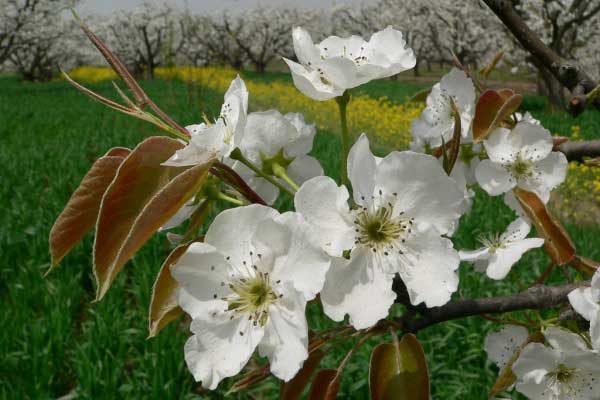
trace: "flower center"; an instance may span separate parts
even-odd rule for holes
[[[506,247],[506,243],[501,240],[501,234],[495,233],[496,234],[482,235],[478,236],[477,240],[492,253],[499,249]]]
[[[388,205],[371,210],[364,208],[358,211],[357,217],[354,222],[355,226],[356,237],[355,244],[360,244],[369,247],[375,252],[382,250],[386,256],[388,250],[392,250],[398,242],[404,242],[406,238],[411,231],[411,227],[413,223],[413,219],[401,218],[402,213],[398,216],[394,217],[394,210],[392,204]]]
[[[523,179],[528,178],[532,176],[534,172],[534,166],[532,162],[528,160],[524,159],[519,155],[513,163],[509,165],[508,169],[515,179]]]
[[[575,368],[570,368],[563,364],[559,364],[555,370],[547,373],[546,375],[549,379],[548,383],[548,387],[553,387],[563,394],[568,394],[576,391],[572,384],[572,380],[577,376],[578,370]]]
[[[255,276],[248,278],[235,278],[230,282],[229,286],[233,293],[232,295],[224,299],[228,304],[228,310],[235,314],[248,314],[250,320],[254,320],[254,325],[260,324],[260,326],[264,326],[268,320],[268,310],[270,305],[280,298],[273,289],[270,281],[269,274],[257,271]]]

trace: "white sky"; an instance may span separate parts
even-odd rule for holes
[[[308,8],[329,8],[334,5],[355,4],[360,4],[367,0],[167,0],[164,2],[182,8],[187,8],[195,12],[202,12],[227,9],[234,10],[250,9],[257,6],[274,7],[280,6]],[[80,14],[109,14],[117,10],[132,10],[144,0],[83,0],[77,8]],[[151,0],[151,2],[158,2],[158,0]]]

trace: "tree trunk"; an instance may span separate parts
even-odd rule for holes
[[[566,98],[563,86],[553,75],[542,69],[539,69],[537,76],[537,89],[539,94],[547,97],[550,101],[552,105],[562,108],[566,106]]]
[[[417,58],[415,66],[413,69],[413,74],[416,78],[417,77],[421,76],[420,69],[420,62],[418,58]]]
[[[256,62],[254,63],[255,67],[255,71],[260,74],[264,74],[266,70],[266,64],[261,62]]]

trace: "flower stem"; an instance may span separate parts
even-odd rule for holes
[[[249,168],[258,176],[263,178],[275,186],[281,191],[293,198],[294,194],[275,179],[257,167],[250,161],[244,157],[241,151],[237,148],[233,150],[229,157],[240,162]]]
[[[241,206],[245,205],[246,204],[242,201],[236,198],[229,196],[224,193],[219,191],[217,195],[217,198],[228,202],[236,205]]]
[[[336,97],[336,101],[338,105],[340,114],[341,130],[342,151],[341,158],[341,180],[342,184],[348,186],[347,167],[347,161],[349,150],[349,135],[347,121],[347,105],[350,100],[350,93],[346,90],[341,97]]]
[[[279,164],[275,162],[272,166],[273,172],[276,177],[278,177],[288,184],[289,186],[293,188],[294,192],[299,190],[299,186],[291,179],[287,173],[286,169]]]

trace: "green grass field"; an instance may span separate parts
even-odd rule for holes
[[[0,163],[2,167],[0,191],[0,262],[1,268],[0,291],[0,399],[43,399],[75,394],[80,398],[106,399],[127,398],[222,398],[232,381],[224,381],[219,392],[202,392],[186,369],[183,357],[183,344],[188,334],[185,322],[173,323],[156,338],[147,341],[147,309],[154,277],[169,249],[164,233],[155,236],[126,267],[101,303],[93,304],[94,286],[91,268],[91,236],[75,249],[48,278],[41,277],[49,265],[47,237],[54,220],[92,162],[112,146],[133,146],[146,136],[160,134],[153,127],[116,113],[84,97],[65,83],[27,84],[10,77],[0,77]],[[486,360],[482,345],[486,332],[495,328],[492,323],[475,317],[429,328],[418,335],[426,351],[431,373],[433,399],[484,399],[497,371]],[[151,97],[178,121],[188,124],[200,120],[201,112],[216,115],[223,94],[189,87],[179,82],[143,82]],[[526,255],[504,282],[492,282],[466,265],[461,266],[461,285],[457,297],[487,296],[512,293],[533,280],[550,262],[540,249]],[[457,248],[474,248],[477,233],[502,230],[513,219],[499,198],[490,199],[479,193],[471,213],[464,217],[455,241]],[[367,373],[370,350],[378,341],[391,339],[384,337],[366,343],[345,369],[340,398],[368,399]],[[546,111],[544,104],[533,98],[527,101],[527,107],[544,120],[554,133],[568,134],[571,124],[581,124],[584,138],[600,133],[600,118],[597,112],[584,114],[575,121],[563,113]],[[339,142],[335,135],[319,132],[313,152],[330,175],[337,176]],[[600,230],[567,225],[581,255],[600,259]],[[420,87],[381,80],[360,89],[377,97],[385,94],[395,101],[401,101]],[[240,398],[264,399],[277,397],[278,382],[272,378]],[[327,355],[322,366],[337,367],[351,343]],[[312,328],[330,324],[318,315],[318,306],[313,305],[308,312]],[[112,86],[107,83],[91,86],[112,96]],[[557,270],[551,279],[557,282],[564,278]],[[291,202],[282,200],[281,207],[288,208]],[[269,76],[268,79],[288,79],[282,76]]]

